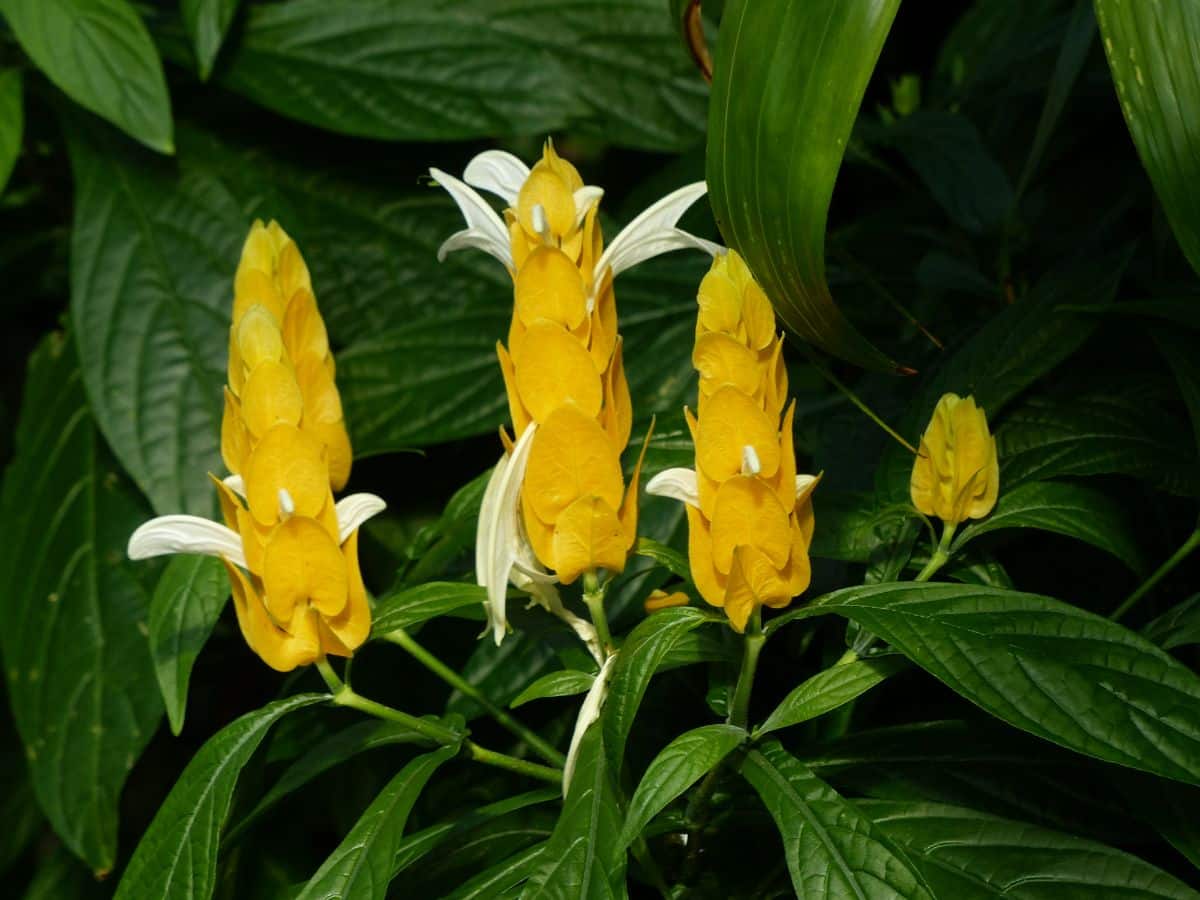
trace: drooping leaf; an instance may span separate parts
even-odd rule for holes
[[[1072,897],[1128,896],[1195,900],[1200,895],[1166,873],[1128,853],[1069,835],[959,807],[938,804],[864,801],[859,806],[889,838],[901,846],[938,897],[952,897],[958,900],[986,900],[992,898],[1035,900],[1049,896]]]
[[[586,692],[593,684],[595,676],[585,672],[570,670],[549,673],[536,680],[511,701],[510,707],[515,708],[536,699],[570,696]]]
[[[3,193],[20,153],[24,132],[24,114],[21,73],[19,69],[2,69],[0,73],[0,195]]]
[[[1137,149],[1182,250],[1194,269],[1200,272],[1200,198],[1194,188],[1200,172],[1200,136],[1194,125],[1200,113],[1200,60],[1192,50],[1200,39],[1200,11],[1189,4],[1159,3],[1124,3],[1119,0],[1095,0],[1096,14],[1121,108]]]
[[[1138,573],[1143,569],[1143,559],[1129,520],[1128,512],[1104,492],[1074,483],[1040,481],[1022,484],[1010,490],[1002,489],[996,507],[986,519],[970,525],[962,531],[955,541],[956,549],[976,537],[994,531],[1012,528],[1032,528],[1052,532],[1079,539],[1111,554]]]
[[[154,660],[155,672],[173,733],[178,735],[183,727],[191,670],[196,658],[210,635],[230,593],[228,578],[220,559],[201,556],[176,556],[169,561],[151,599],[148,628],[151,653]]]
[[[622,850],[634,841],[653,818],[715,767],[748,738],[746,731],[738,726],[723,724],[714,724],[690,730],[671,741],[648,766],[629,803],[623,827],[617,844]]]
[[[145,145],[166,155],[174,152],[170,103],[160,57],[141,19],[127,0],[3,0],[0,9],[22,48],[46,76],[80,105],[102,116]]]
[[[300,894],[299,900],[326,900],[352,897],[356,900],[384,900],[392,875],[394,859],[399,848],[409,813],[428,781],[443,763],[457,754],[458,746],[448,746],[420,756],[408,763],[380,792],[339,846],[328,857]]]
[[[38,800],[49,821],[70,849],[98,872],[107,872],[116,860],[118,802],[124,781],[155,729],[162,712],[144,634],[149,598],[124,554],[128,535],[149,513],[107,453],[87,408],[75,350],[68,337],[56,333],[44,340],[30,357],[13,461],[6,470],[0,504],[0,584],[4,584],[0,606],[5,626],[0,633],[8,695]]]
[[[1172,608],[1146,625],[1142,632],[1146,637],[1165,650],[1169,650],[1182,646],[1200,643],[1200,594],[1195,594]]]
[[[870,820],[773,739],[748,752],[740,770],[760,796],[780,831],[792,884],[798,896],[881,898],[903,897],[924,900],[933,900],[933,896],[905,858],[888,844]]]
[[[854,620],[889,643],[958,693],[1007,723],[1081,753],[1178,780],[1200,785],[1200,678],[1144,638],[1104,618],[1047,597],[970,585],[898,583],[844,589],[821,598],[807,608],[813,613],[834,612]]]
[[[834,184],[862,97],[897,9],[899,0],[848,3],[832,0],[792,3],[785,0],[734,0],[726,5],[717,46],[709,121],[707,178],[712,206],[725,241],[744,257],[785,323],[799,336],[846,360],[872,369],[895,370],[896,365],[866,340],[836,307],[826,280],[824,257],[825,231]]]
[[[228,29],[238,9],[239,0],[180,0],[180,8],[185,26],[191,38],[201,80],[208,80]]]
[[[763,723],[754,730],[756,737],[812,719],[831,711],[854,699],[907,666],[907,661],[901,657],[885,656],[879,658],[858,660],[833,666],[807,679],[790,692]]]
[[[390,631],[410,628],[436,617],[472,605],[482,605],[486,600],[486,590],[478,585],[459,582],[431,582],[401,590],[380,600],[374,611],[372,629],[374,636],[383,637]]]
[[[240,717],[208,740],[184,770],[147,829],[124,872],[116,892],[116,900],[138,900],[149,896],[166,900],[204,900],[212,896],[216,878],[219,835],[228,813],[239,773],[271,727],[280,717],[298,709],[328,700],[325,694],[303,694],[274,702]]]

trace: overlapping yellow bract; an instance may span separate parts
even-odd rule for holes
[[[604,273],[594,282],[593,269],[604,248],[595,201],[577,213],[576,193],[585,187],[576,169],[558,156],[549,142],[519,192],[516,207],[506,210],[514,267],[514,309],[507,344],[497,343],[515,434],[509,445],[536,423],[521,495],[522,521],[537,560],[567,585],[584,573],[596,569],[621,572],[636,536],[639,462],[627,489],[621,476],[620,457],[629,440],[633,411],[624,371],[611,274]]]
[[[348,656],[365,640],[370,628],[370,611],[358,564],[356,531],[341,540],[333,495],[348,480],[352,456],[334,376],[335,366],[306,265],[296,245],[276,223],[254,223],[246,240],[236,278],[221,444],[222,456],[230,472],[242,478],[240,493],[214,476],[226,524],[241,536],[248,573],[226,559],[239,625],[249,646],[273,669],[287,671],[328,654]]]
[[[956,525],[968,519],[985,517],[992,509],[998,497],[999,481],[998,459],[995,438],[990,434],[985,413],[970,396],[962,398],[952,392],[941,396],[921,441],[910,482],[911,499],[918,510],[926,515],[937,516],[950,525]]]
[[[808,552],[814,528],[811,494],[817,479],[797,479],[792,433],[794,403],[784,412],[788,379],[770,303],[735,250],[717,257],[701,284],[693,362],[700,375],[698,418],[686,414],[695,447],[697,505],[687,505],[690,567],[699,593],[708,604],[724,608],[733,627],[743,631],[755,607],[784,607],[808,586],[811,573]]]

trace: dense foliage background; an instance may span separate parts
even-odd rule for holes
[[[311,670],[280,678],[250,653],[236,630],[221,569],[196,561],[132,565],[123,555],[130,530],[153,513],[212,514],[232,275],[252,219],[277,218],[303,249],[338,358],[338,380],[357,457],[349,488],[382,494],[390,509],[363,532],[365,581],[379,596],[426,582],[471,580],[475,514],[507,407],[493,344],[507,331],[512,291],[504,271],[479,254],[434,255],[460,216],[425,174],[430,164],[457,173],[476,151],[498,145],[532,161],[546,135],[604,194],[609,233],[667,190],[709,175],[713,206],[688,215],[689,229],[741,249],[798,339],[788,345],[802,471],[821,471],[811,598],[844,586],[910,580],[932,549],[919,519],[904,511],[911,458],[851,398],[914,441],[943,390],[975,393],[1001,446],[1001,502],[943,574],[989,610],[981,642],[1004,646],[1013,586],[1120,622],[1175,656],[1175,668],[1085,619],[1025,636],[1018,659],[1032,685],[1103,685],[1085,722],[1025,699],[1003,713],[1006,671],[984,658],[973,681],[894,623],[849,608],[780,626],[764,652],[750,719],[759,723],[799,684],[839,658],[865,627],[918,663],[892,665],[873,690],[776,736],[910,854],[941,897],[1022,896],[1027,876],[1064,896],[1191,896],[1200,883],[1200,686],[1198,566],[1185,552],[1142,592],[1161,564],[1193,547],[1200,490],[1196,152],[1200,102],[1195,8],[1150,2],[1130,26],[1119,1],[983,0],[959,8],[892,3],[762,3],[753,16],[791,16],[737,52],[727,24],[752,2],[703,4],[717,69],[711,95],[679,33],[690,4],[657,0],[242,1],[0,0],[0,184],[4,328],[0,330],[0,459],[7,465],[0,509],[0,641],[8,714],[0,730],[0,872],[7,896],[107,897],[185,765],[222,726],[272,700],[323,688]],[[280,719],[241,771],[212,889],[220,897],[293,897],[415,751],[400,734],[343,710],[312,705]],[[553,789],[497,811],[464,817],[534,785],[457,759],[443,766],[414,803],[406,835],[457,821],[452,848],[405,866],[394,896],[441,897],[484,870],[528,862],[555,829],[561,806]],[[637,267],[616,285],[638,434],[658,415],[647,470],[691,463],[681,407],[695,398],[690,354],[702,257],[676,254]],[[697,896],[787,896],[793,884],[776,826],[745,780],[722,780],[703,851],[680,844],[681,803],[645,833],[668,882]],[[723,719],[740,645],[728,628],[705,628],[682,638],[647,690],[625,748],[623,777],[630,791],[660,749],[683,731]],[[423,626],[421,640],[502,705],[552,670],[583,667],[579,650],[535,612],[514,614],[515,634],[499,648],[480,640],[476,605]],[[481,741],[520,753],[507,733],[396,647],[378,642],[355,657],[355,688],[412,713],[464,717]],[[639,556],[609,595],[610,620],[622,635],[639,624],[649,590],[679,579]],[[522,704],[517,713],[550,741],[566,746],[579,697]],[[677,503],[644,497],[642,534],[681,551],[687,530]],[[1173,86],[1172,107],[1138,100],[1146,81]],[[961,848],[963,881],[954,859],[928,862],[942,837]],[[1096,643],[1066,652],[1053,641],[1075,627]],[[652,892],[647,868],[630,862],[632,892]],[[764,132],[796,151],[782,167]],[[845,43],[820,43],[822,16]],[[933,621],[923,639],[954,644]],[[1115,677],[1114,659],[1145,679]]]

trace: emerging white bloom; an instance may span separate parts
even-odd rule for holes
[[[585,696],[580,708],[563,770],[563,797],[567,795],[568,789],[574,773],[582,739],[587,730],[599,717],[606,698],[614,664],[619,653],[613,653],[604,662],[592,685]]]

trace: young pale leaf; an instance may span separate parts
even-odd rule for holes
[[[170,104],[162,65],[157,50],[139,15],[126,0],[1,0],[0,9],[21,46],[41,71],[78,104],[104,117],[143,144],[164,154],[174,153]]]
[[[812,719],[836,709],[907,667],[907,660],[897,656],[885,656],[872,659],[858,660],[833,666],[809,678],[791,691],[761,726],[754,730],[756,737]]]
[[[384,900],[392,875],[394,859],[399,848],[409,813],[427,782],[442,764],[457,754],[458,746],[448,746],[418,757],[407,764],[383,789],[360,818],[348,835],[326,860],[296,900],[328,900],[353,897],[357,900]]]
[[[615,772],[620,773],[626,739],[651,678],[674,644],[684,635],[708,620],[704,612],[694,607],[676,607],[660,611],[642,621],[628,636],[618,653],[601,717],[608,766]]]
[[[1200,40],[1200,9],[1185,3],[1131,3],[1118,0],[1095,0],[1095,7],[1113,80],[1124,116],[1140,156],[1182,250],[1194,269],[1200,272],[1200,198],[1194,189],[1200,174],[1200,136],[1194,126],[1200,114],[1200,58],[1192,50]]]
[[[180,0],[180,10],[186,27],[192,41],[201,80],[207,80],[229,27],[238,9],[239,0]]]
[[[1200,594],[1195,594],[1177,605],[1145,626],[1142,631],[1144,636],[1165,650],[1170,650],[1184,645],[1200,644]]]
[[[4,190],[20,153],[24,130],[24,113],[22,91],[22,79],[20,69],[0,69],[0,195]]]
[[[490,898],[513,897],[515,889],[521,886],[542,863],[548,842],[542,842],[519,852],[473,877],[443,899],[446,900],[490,900]]]
[[[901,846],[938,896],[962,900],[1041,900],[1046,897],[1127,897],[1196,900],[1200,895],[1163,871],[1127,853],[1077,837],[959,807],[925,803],[862,801],[860,807],[886,836]]]
[[[471,605],[480,605],[486,601],[486,590],[478,585],[461,582],[432,582],[404,589],[380,600],[373,613],[372,632],[375,637],[382,637],[397,629],[408,629],[434,618]]]
[[[884,900],[902,896],[908,900],[934,900],[931,893],[903,855],[892,848],[862,811],[839,795],[773,739],[750,751],[741,764],[741,773],[750,782],[773,817],[783,839],[786,861],[798,897],[854,897],[863,900]]]
[[[134,489],[121,477],[90,417],[73,344],[57,332],[44,340],[29,358],[13,460],[6,469],[0,501],[0,583],[6,587],[0,594],[0,640],[9,699],[37,798],[50,823],[72,852],[101,874],[111,869],[116,857],[118,804],[125,779],[158,725],[162,708],[143,631],[150,599],[125,555],[127,537],[148,513]]]
[[[297,709],[329,700],[325,694],[303,694],[274,702],[240,717],[208,740],[184,770],[141,839],[117,887],[116,900],[139,900],[150,897],[166,900],[206,900],[212,895],[216,879],[219,833],[228,814],[234,790],[241,770],[271,727],[281,717]]]
[[[511,701],[510,708],[515,708],[536,699],[570,696],[586,692],[593,684],[595,676],[585,672],[570,670],[549,673],[539,678],[530,685]]]
[[[825,230],[833,188],[858,109],[900,0],[866,3],[823,0],[795,3],[784,0],[732,0],[725,7],[716,57],[709,120],[707,179],[713,209],[725,240],[744,257],[784,322],[799,336],[848,361],[873,369],[895,370],[897,365],[874,347],[845,318],[833,301],[826,279],[824,256]]]
[[[813,612],[835,612],[861,624],[979,707],[1016,727],[1082,753],[1185,782],[1200,784],[1200,678],[1146,639],[1106,619],[1048,597],[969,585],[899,583],[848,588],[820,598],[807,608]]]
[[[522,900],[606,900],[624,896],[625,853],[618,851],[617,838],[621,825],[617,794],[604,746],[605,738],[599,723],[594,723],[585,734],[580,746],[575,769],[559,820],[545,847],[545,852],[521,895]]]
[[[150,647],[155,666],[155,672],[173,733],[178,736],[183,726],[191,670],[196,658],[207,640],[230,594],[228,577],[220,560],[210,557],[181,555],[171,559],[159,580],[151,601],[148,626]]]
[[[652,819],[722,761],[749,737],[745,730],[733,725],[715,724],[700,727],[684,733],[670,742],[648,766],[630,802],[617,845],[621,853],[633,842]]]
[[[1056,533],[1084,541],[1115,556],[1135,572],[1141,572],[1144,567],[1141,553],[1131,527],[1128,511],[1104,492],[1078,484],[1058,482],[1034,482],[1020,485],[1011,490],[1002,490],[995,508],[986,519],[968,526],[957,537],[954,547],[955,552],[975,537],[998,530],[1013,528],[1032,528]]]

